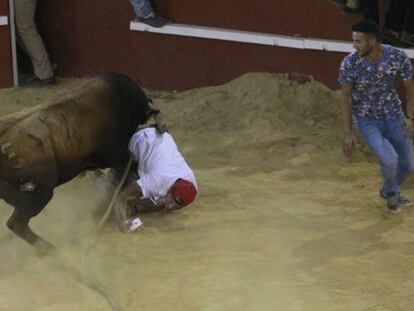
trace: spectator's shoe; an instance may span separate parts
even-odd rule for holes
[[[346,6],[346,2],[348,1],[345,0],[330,0],[328,1],[334,4],[339,6],[344,7]]]
[[[401,42],[408,45],[410,47],[414,47],[414,34],[411,34],[404,31],[401,36]]]
[[[399,37],[399,33],[390,29],[384,28],[382,34],[382,40],[384,43],[396,46],[401,46],[400,38]]]
[[[56,83],[56,79],[55,75],[53,75],[49,78],[45,79],[42,80],[37,77],[32,78],[25,81],[24,85],[27,86],[35,86],[39,87],[44,86],[51,85]]]
[[[362,10],[361,7],[353,8],[349,7],[345,5],[342,11],[344,13],[342,14],[349,15],[360,15],[362,14]]]
[[[136,20],[142,23],[149,25],[149,26],[158,28],[162,27],[167,24],[171,22],[171,21],[155,13],[146,18],[137,17]]]

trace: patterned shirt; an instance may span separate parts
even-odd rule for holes
[[[384,53],[377,61],[373,62],[355,52],[345,57],[340,66],[339,83],[343,86],[352,86],[352,91],[353,107],[352,111],[354,119],[377,120],[383,120],[394,119],[398,117],[402,114],[402,106],[396,90],[396,81],[399,79],[408,80],[412,78],[413,71],[411,63],[406,53],[403,51],[388,45],[382,45]]]

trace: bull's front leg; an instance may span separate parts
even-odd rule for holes
[[[53,196],[53,189],[50,189],[34,194],[26,192],[15,193],[11,200],[5,199],[8,203],[14,206],[14,211],[7,223],[8,228],[27,242],[36,248],[40,255],[43,255],[55,247],[53,245],[39,236],[30,229],[29,224],[30,219],[38,214],[43,209]]]
[[[39,236],[30,229],[29,225],[30,217],[29,218],[17,209],[16,208],[14,212],[9,219],[7,223],[8,228],[20,237],[30,244],[35,247],[40,255],[44,255],[55,247],[50,243]]]

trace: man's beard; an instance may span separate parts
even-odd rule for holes
[[[373,48],[369,47],[363,52],[359,52],[359,54],[361,57],[365,57],[369,55],[372,51],[372,49]]]

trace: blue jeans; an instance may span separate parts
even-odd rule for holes
[[[153,13],[153,9],[151,5],[149,0],[130,0],[130,2],[134,9],[136,17],[142,18],[146,18],[147,17],[152,13]]]
[[[404,125],[404,116],[400,116],[399,118],[392,120],[379,121],[375,120],[358,120],[357,123],[359,129],[368,144],[379,160],[381,168],[381,172],[383,177],[383,184],[381,190],[386,197],[400,192],[400,186],[403,182],[414,169],[414,152],[413,141]]]

